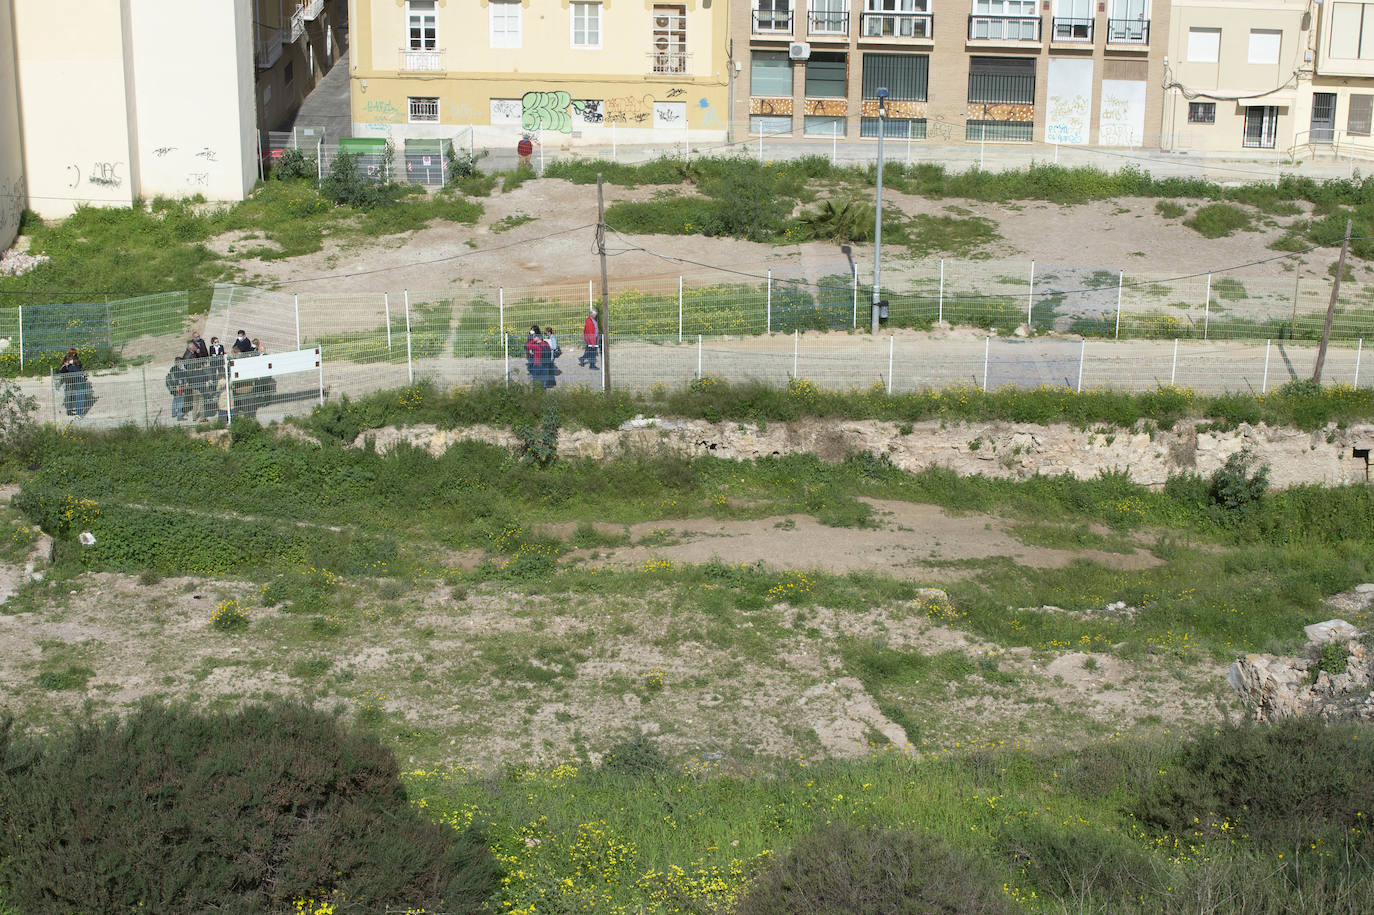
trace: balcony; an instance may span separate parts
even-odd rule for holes
[[[290,22],[290,27],[289,42],[293,43],[299,40],[305,32],[305,25],[304,6],[298,6],[292,14]]]
[[[791,34],[793,30],[793,13],[789,11],[778,11],[757,10],[753,11],[753,33],[758,34]]]
[[[862,25],[861,38],[884,38],[931,39],[933,35],[933,13],[896,13],[890,12],[863,12],[862,17]]]
[[[283,34],[281,29],[273,28],[265,41],[259,34],[256,58],[258,69],[269,69],[275,65],[282,55],[283,45]]]
[[[849,34],[849,13],[832,11],[811,11],[807,13],[808,21],[808,34],[818,36],[830,36],[843,37]]]
[[[687,74],[687,65],[689,53],[684,50],[656,50],[649,53],[652,74],[659,75]]]
[[[415,73],[441,73],[446,72],[446,49],[427,49],[401,48],[399,51],[398,72]]]
[[[968,40],[1003,42],[1040,42],[1041,19],[1037,17],[970,15],[969,20]]]
[[[324,8],[325,0],[302,0],[301,7],[304,20],[309,21],[314,21],[320,16]]]
[[[1071,42],[1092,44],[1094,35],[1094,20],[1090,18],[1083,19],[1073,18],[1054,17],[1052,21],[1052,42]]]
[[[1124,44],[1149,45],[1150,19],[1108,19],[1108,44]]]

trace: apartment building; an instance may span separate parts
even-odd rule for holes
[[[728,0],[675,0],[671,2],[611,0],[352,0],[350,31],[352,119],[354,137],[451,138],[472,131],[478,146],[504,143],[521,133],[536,134],[546,143],[609,143],[615,135],[622,142],[707,142],[723,139],[727,133],[729,66],[727,41]]]
[[[1171,12],[1164,0],[734,0],[739,5],[732,33],[742,71],[733,99],[734,116],[747,120],[749,133],[806,137],[877,137],[880,89],[887,89],[885,136],[943,141],[1036,142],[1129,147],[1158,143],[1163,59]]]
[[[1319,4],[1312,61],[1310,104],[1306,105],[1302,119],[1296,123],[1295,146],[1319,154],[1328,151],[1335,155],[1368,154],[1374,147],[1371,137],[1371,124],[1374,120],[1374,3],[1331,2]]]
[[[1307,0],[1174,0],[1166,76],[1164,147],[1177,150],[1267,155],[1266,151],[1288,150],[1307,127],[1306,118],[1312,103],[1311,69],[1313,56],[1309,41],[1313,20]],[[1329,104],[1324,124],[1334,124]]]
[[[27,206],[44,216],[63,216],[80,204],[127,205],[140,198],[202,194],[210,199],[240,200],[256,178],[254,139],[252,21],[250,4],[239,0],[198,3],[191,19],[201,40],[187,41],[188,15],[185,0],[10,0],[11,42],[0,45],[0,119],[4,118],[5,63],[12,59],[17,89],[18,131],[7,130],[0,120],[0,163],[18,136]]]
[[[23,211],[27,204],[26,180],[24,175],[22,147],[20,143],[17,77],[13,57],[9,50],[14,47],[12,25],[11,0],[0,0],[0,251],[4,251],[13,243]]]
[[[281,129],[291,121],[303,100],[334,65],[347,48],[347,0],[251,0],[253,7],[253,55],[256,69],[257,125],[263,132]],[[348,123],[323,125],[334,137],[347,134]]]

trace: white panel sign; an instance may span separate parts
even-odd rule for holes
[[[659,102],[655,101],[653,111],[653,127],[658,128],[674,128],[681,129],[686,126],[686,102]]]
[[[1099,146],[1138,146],[1143,144],[1146,95],[1146,81],[1103,80],[1099,127]]]
[[[319,348],[309,350],[244,357],[230,360],[229,369],[231,380],[243,380],[282,375],[306,371],[319,371],[321,363],[321,352]]]
[[[1063,144],[1087,144],[1089,140],[1093,62],[1089,59],[1051,58],[1049,62],[1045,136],[1045,142]]]

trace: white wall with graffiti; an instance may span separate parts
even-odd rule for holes
[[[19,132],[18,89],[14,64],[14,47],[11,26],[11,0],[0,0],[0,252],[7,248],[13,242],[24,208],[28,205]]]
[[[184,3],[177,0],[42,0],[22,0],[14,6],[14,40],[24,165],[31,208],[48,218],[68,214],[79,204],[127,205],[139,197],[201,195],[212,200],[241,200],[255,179],[252,45],[250,9],[240,2],[198,5],[193,36],[189,36]]]

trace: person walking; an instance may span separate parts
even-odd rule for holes
[[[595,307],[590,305],[590,312],[584,323],[583,334],[585,347],[583,355],[578,359],[579,365],[587,366],[593,370],[598,368],[596,363],[600,340],[600,332],[596,317]]]
[[[546,345],[539,327],[535,324],[530,331],[525,346],[527,370],[533,382],[537,385],[548,387],[545,378],[547,365]]]
[[[557,369],[556,360],[563,354],[553,330],[552,326],[546,326],[544,330],[544,339],[550,350],[550,356],[549,369],[553,375],[561,374],[561,370]]]
[[[174,420],[180,421],[186,411],[186,400],[188,393],[188,375],[184,356],[177,356],[165,377],[165,384],[169,393],[172,397],[171,411]]]
[[[70,348],[64,357],[62,364],[57,373],[62,376],[64,408],[67,415],[73,415],[80,418],[86,414],[89,405],[90,385],[76,348]]]

